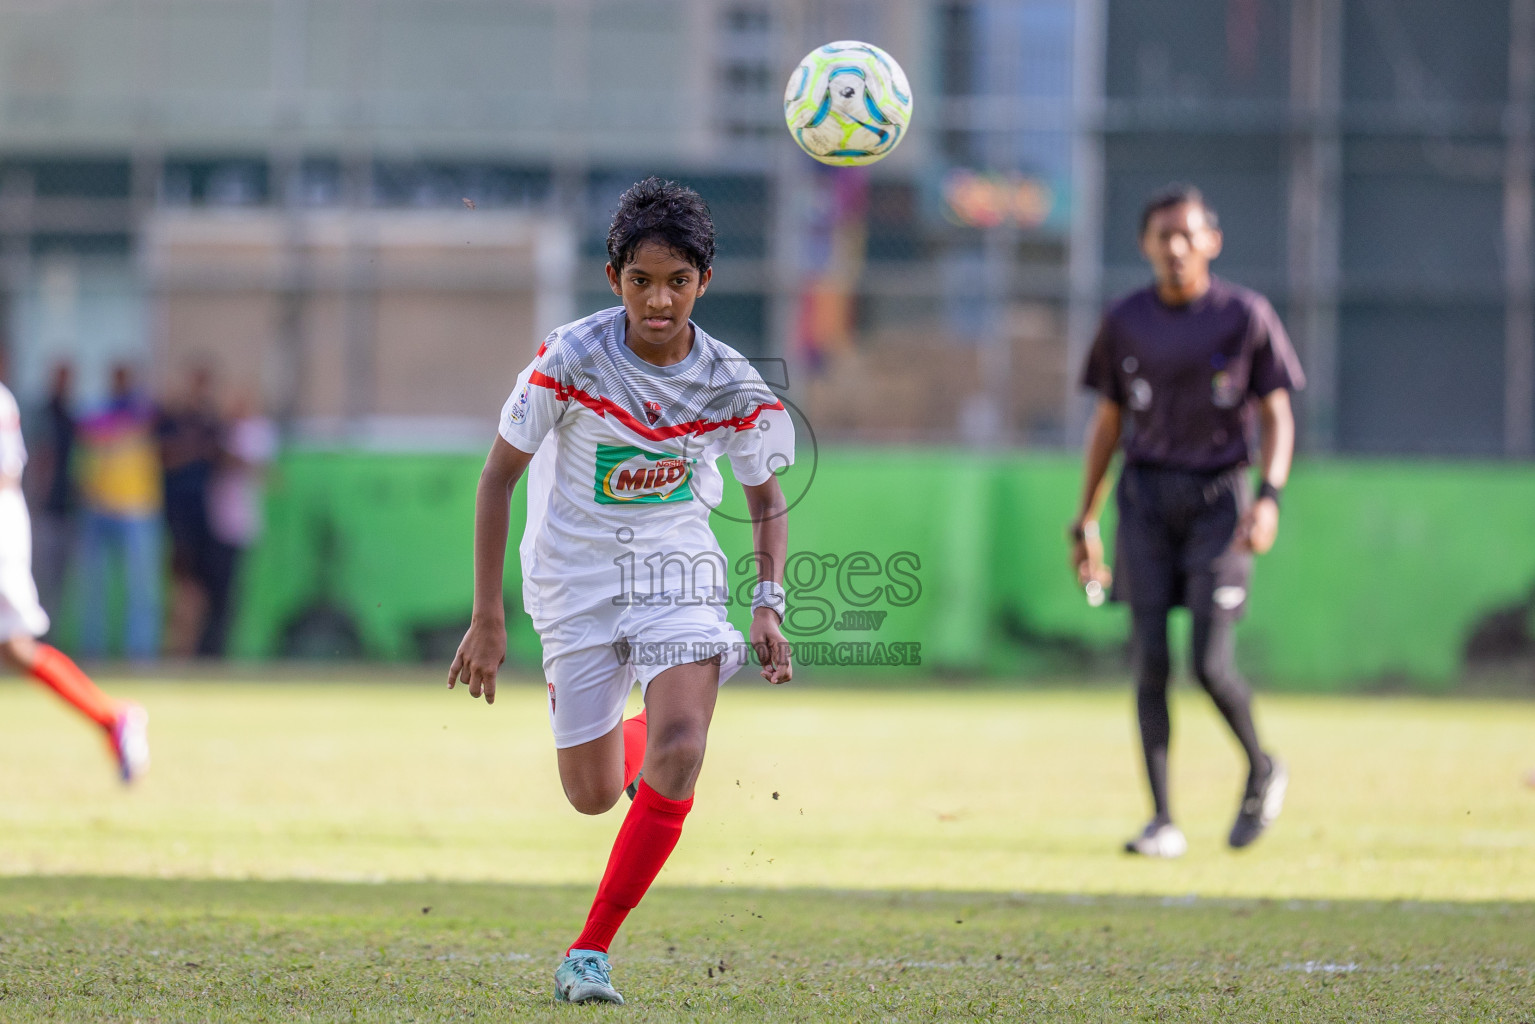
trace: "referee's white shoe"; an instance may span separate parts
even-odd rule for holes
[[[1124,845],[1125,852],[1144,856],[1169,859],[1182,856],[1187,850],[1187,841],[1184,835],[1176,825],[1152,820],[1139,836],[1127,841]]]

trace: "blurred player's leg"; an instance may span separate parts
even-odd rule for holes
[[[17,667],[24,669],[70,704],[104,729],[110,730],[117,720],[119,705],[98,688],[94,683],[67,655],[49,645],[27,641],[20,652]]]
[[[1237,671],[1234,661],[1235,621],[1228,616],[1195,613],[1192,617],[1192,661],[1196,678],[1209,695],[1243,748],[1249,762],[1249,786],[1259,781],[1268,771],[1270,760],[1260,747],[1251,710],[1252,693],[1249,687]]]
[[[1168,702],[1170,655],[1167,636],[1167,610],[1158,608],[1149,609],[1135,608],[1133,612],[1133,641],[1135,678],[1137,691],[1137,712],[1149,787],[1154,807],[1154,821],[1164,823],[1171,821],[1168,793],[1168,751],[1170,740],[1170,716]]]
[[[1167,640],[1167,611],[1160,608],[1133,608],[1133,641],[1137,695],[1137,711],[1149,786],[1154,806],[1154,816],[1139,835],[1126,842],[1125,852],[1164,858],[1178,857],[1187,851],[1187,842],[1181,831],[1172,823],[1168,795],[1167,771],[1170,736],[1170,718],[1167,692],[1170,673],[1170,657]]]
[[[1243,748],[1249,762],[1249,771],[1237,817],[1228,840],[1233,848],[1242,848],[1256,840],[1281,812],[1289,775],[1283,764],[1262,751],[1251,712],[1252,695],[1249,687],[1237,671],[1234,661],[1235,620],[1232,616],[1205,613],[1193,615],[1192,654],[1196,676],[1215,704]]]
[[[106,695],[67,655],[50,645],[39,643],[22,634],[0,644],[0,651],[7,662],[20,671],[30,674],[102,728],[106,734],[118,764],[120,776],[126,782],[132,781],[148,769],[147,714],[138,704],[115,700]]]

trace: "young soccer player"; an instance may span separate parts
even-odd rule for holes
[[[138,704],[110,699],[62,652],[35,639],[49,630],[49,617],[40,605],[31,569],[31,524],[19,483],[26,461],[17,403],[8,388],[0,383],[0,658],[19,672],[33,676],[101,727],[116,760],[120,776],[125,783],[137,778],[148,768],[147,713]]]
[[[751,644],[770,683],[783,683],[792,672],[780,627],[784,608],[782,574],[787,548],[786,504],[774,472],[793,460],[793,427],[783,407],[744,358],[691,323],[690,312],[709,284],[715,247],[712,219],[700,195],[681,185],[651,177],[624,192],[609,232],[607,278],[622,303],[555,330],[522,373],[502,411],[499,431],[480,479],[476,506],[474,615],[447,677],[492,703],[506,646],[502,582],[511,489],[528,470],[528,517],[520,549],[525,606],[540,636],[559,771],[567,799],[582,814],[605,813],[625,791],[632,797],[586,923],[555,973],[555,1000],[624,1002],[611,982],[608,950],[621,923],[641,899],[674,849],[692,803],[718,687],[745,663],[745,643],[725,618],[726,562],[707,520],[724,486],[715,461],[727,455],[750,508],[759,579],[752,600]],[[645,711],[624,723],[622,709],[635,682],[642,687]]]
[[[1154,816],[1124,847],[1129,853],[1176,858],[1186,850],[1186,838],[1173,822],[1168,793],[1167,765],[1170,736],[1167,620],[1171,607],[1187,606],[1192,620],[1192,669],[1246,753],[1250,769],[1228,843],[1240,849],[1258,838],[1280,811],[1288,780],[1284,764],[1261,748],[1251,710],[1251,692],[1234,665],[1234,629],[1246,606],[1253,556],[1270,550],[1278,531],[1280,495],[1289,475],[1295,427],[1288,395],[1305,382],[1290,342],[1272,306],[1260,295],[1212,277],[1209,266],[1223,244],[1215,213],[1196,189],[1181,185],[1153,198],[1143,210],[1140,241],[1156,282],[1109,307],[1086,363],[1083,382],[1100,396],[1088,434],[1080,511],[1070,528],[1073,565],[1082,584],[1108,581],[1097,521],[1107,472],[1116,449],[1125,449],[1118,489],[1117,572],[1112,595],[1131,607],[1137,710]],[[1255,420],[1262,436],[1256,494],[1249,497],[1245,474]]]

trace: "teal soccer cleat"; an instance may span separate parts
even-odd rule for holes
[[[572,949],[555,972],[555,1001],[560,1002],[580,1003],[589,1002],[604,1002],[623,1004],[624,1000],[611,984],[610,975],[611,967],[606,953],[592,950]]]

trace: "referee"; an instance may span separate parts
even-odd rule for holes
[[[1179,857],[1188,845],[1174,821],[1168,796],[1169,678],[1168,616],[1172,607],[1185,606],[1192,617],[1192,669],[1246,753],[1250,768],[1228,844],[1239,849],[1255,841],[1280,812],[1288,779],[1284,763],[1263,750],[1253,721],[1250,690],[1234,666],[1234,628],[1245,610],[1253,556],[1268,551],[1277,535],[1281,493],[1289,474],[1295,436],[1289,392],[1305,385],[1302,371],[1278,316],[1264,296],[1213,277],[1208,266],[1223,247],[1216,214],[1195,187],[1175,186],[1152,198],[1141,213],[1140,249],[1154,270],[1155,284],[1116,301],[1105,313],[1085,366],[1082,383],[1099,396],[1085,442],[1084,477],[1079,514],[1070,527],[1072,565],[1091,593],[1111,582],[1097,523],[1115,450],[1124,447],[1124,463],[1117,489],[1117,577],[1112,579],[1112,597],[1131,606],[1137,713],[1154,815],[1141,833],[1126,843],[1126,852],[1159,857]],[[1254,495],[1245,479],[1255,422],[1261,437],[1258,486]]]

